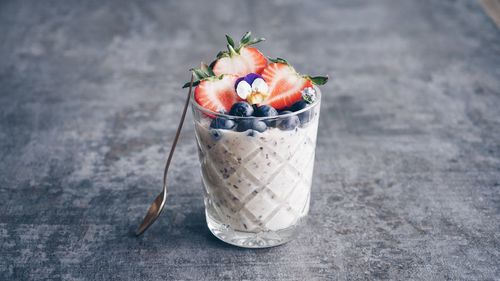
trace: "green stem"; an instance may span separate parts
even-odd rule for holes
[[[232,46],[228,44],[227,47],[229,51],[231,57],[235,55],[239,55],[238,54]]]

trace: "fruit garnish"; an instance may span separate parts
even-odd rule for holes
[[[261,105],[256,108],[254,112],[254,116],[259,117],[273,117],[278,115],[278,111],[271,106],[267,105]],[[267,126],[275,126],[276,124],[276,120],[271,119],[267,119],[263,121],[265,122]]]
[[[267,66],[263,71],[262,76],[269,86],[269,97],[262,103],[270,105],[279,110],[290,107],[292,105],[296,102],[302,100],[302,90],[303,90],[314,85],[322,85],[326,83],[329,77],[320,77],[322,76],[313,77],[305,75],[301,75],[290,65],[283,59],[279,58],[277,59],[269,59],[273,62]]]
[[[236,129],[236,131],[240,132],[244,132],[248,130],[254,130],[258,132],[264,132],[267,128],[267,124],[262,121],[252,118],[248,119],[239,120]]]
[[[309,106],[309,103],[308,102],[304,100],[300,100],[292,105],[290,108],[290,110],[294,112],[299,111]],[[301,123],[307,123],[309,120],[311,115],[311,111],[310,110],[306,110],[306,111],[299,113],[298,116],[300,120]]]
[[[295,112],[303,109],[307,107],[308,105],[308,103],[306,101],[302,100],[299,101],[293,104],[290,108],[291,111]]]
[[[235,126],[235,122],[232,120],[220,117],[216,117],[218,118],[214,118],[211,122],[210,127],[216,129],[227,129],[227,130],[231,129]]]
[[[217,141],[221,139],[222,137],[222,132],[220,130],[216,129],[211,129],[209,132],[209,133],[214,140]]]
[[[194,68],[190,69],[194,77],[193,83],[193,87],[197,86],[202,80],[206,80],[207,79],[216,77],[216,76],[211,67],[206,64],[202,62],[200,68]],[[184,84],[182,88],[186,88],[189,87],[191,82],[188,82]]]
[[[273,106],[265,105],[261,105],[256,108],[254,115],[257,117],[270,117],[277,116],[278,114],[277,110],[272,107]]]
[[[265,40],[264,38],[251,38],[251,33],[249,30],[241,39],[238,46],[235,45],[234,41],[230,36],[226,35],[228,51],[222,51],[218,53],[217,58],[211,65],[215,74],[215,75],[230,74],[240,76],[244,76],[250,73],[256,73],[260,74],[267,65],[267,58],[257,49],[250,46]]]
[[[301,75],[285,60],[281,58],[273,59],[269,58],[270,63],[268,66],[268,59],[261,54],[257,49],[249,46],[265,40],[261,38],[252,38],[248,31],[241,39],[237,47],[231,36],[226,35],[228,51],[219,52],[215,61],[209,66],[203,63],[200,68],[191,69],[194,76],[193,86],[195,86],[194,97],[198,104],[212,111],[246,117],[252,116],[254,109],[261,108],[261,112],[256,112],[256,116],[266,117],[274,115],[277,111],[288,110],[294,105],[294,109],[297,110],[297,102],[302,101],[307,105],[313,103],[317,97],[314,85],[322,85],[327,82],[328,77]],[[190,82],[183,86],[190,87]],[[211,114],[209,117],[216,118]]]
[[[246,102],[241,102],[241,101],[236,103],[230,108],[229,115],[244,117],[248,117],[253,115],[254,110],[252,106]]]
[[[198,85],[194,91],[194,98],[199,105],[211,111],[224,113],[229,111],[233,105],[235,103],[239,100],[234,89],[234,83],[238,76],[230,75],[222,75],[220,76],[213,76],[202,79],[198,81]]]
[[[300,122],[299,118],[295,115],[291,115],[291,116],[279,121],[278,127],[282,130],[288,131],[291,130],[295,129],[300,123]],[[293,113],[290,111],[283,111],[279,114],[282,115]]]
[[[263,102],[267,97],[269,95],[268,90],[268,86],[264,80],[261,76],[255,73],[251,73],[247,75],[236,80],[235,87],[237,93],[240,98],[245,99],[251,104],[255,104]]]
[[[262,103],[265,104],[270,105],[276,109],[280,110],[289,107],[296,102],[302,99],[301,91],[305,88],[312,86],[311,82],[297,73],[290,65],[282,63],[272,63],[264,69],[262,76],[269,86],[269,97]]]
[[[313,87],[306,87],[308,88],[304,88],[301,92],[302,98],[306,103],[311,104],[317,99],[316,92]]]

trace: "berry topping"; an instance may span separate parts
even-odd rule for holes
[[[283,59],[279,58],[271,61],[274,63],[269,64],[263,71],[262,76],[269,86],[269,97],[264,102],[264,104],[268,104],[278,109],[283,109],[289,107],[296,102],[302,99],[302,91],[305,89],[313,86],[313,84],[322,85],[326,83],[328,79],[327,77],[319,77],[303,76],[296,72],[294,68],[288,64],[289,63]]]
[[[309,105],[305,100],[300,100],[292,105],[290,108],[291,111],[295,112],[301,110],[305,108]],[[306,110],[306,111],[299,113],[298,116],[301,122],[301,123],[305,123],[309,121],[310,114],[310,110]]]
[[[250,73],[261,73],[267,64],[267,58],[257,49],[249,46],[265,40],[264,38],[251,38],[251,32],[247,32],[240,41],[238,46],[235,45],[234,41],[230,36],[226,35],[228,51],[222,51],[217,55],[217,59],[213,64],[213,70],[216,75],[225,74],[231,74],[239,76],[244,76]]]
[[[254,130],[262,133],[263,132],[267,129],[267,125],[262,121],[253,118],[249,118],[249,119],[240,120],[236,128],[236,131],[240,132],[244,132],[248,130]]]
[[[317,99],[316,89],[313,85],[322,85],[327,82],[328,77],[301,75],[285,60],[280,58],[268,60],[260,51],[250,46],[264,40],[263,38],[252,38],[248,31],[240,40],[238,45],[226,34],[228,51],[222,51],[217,54],[217,59],[209,66],[203,63],[200,68],[191,69],[193,76],[193,82],[186,83],[183,87],[196,86],[194,90],[194,99],[201,106],[213,112],[226,113],[240,117],[249,117],[253,115],[257,117],[269,117],[276,116],[278,112],[285,110],[300,110]],[[218,119],[211,122],[211,129],[230,129],[244,126],[239,124],[236,126],[234,121],[227,119]],[[292,118],[280,126],[284,128],[290,128],[294,126],[296,120]],[[278,121],[265,118],[262,122],[267,126],[274,127]],[[309,117],[310,113],[302,111],[297,118],[302,122]],[[212,119],[217,114],[205,114]],[[261,131],[263,127],[258,127],[252,131]]]
[[[229,111],[234,103],[238,101],[238,98],[234,89],[234,83],[237,77],[232,75],[224,75],[219,78],[217,77],[210,77],[200,81],[198,86],[194,89],[194,97],[197,103],[203,107],[212,111],[217,112],[225,112]]]
[[[243,77],[237,79],[235,85],[236,91],[239,97],[247,100],[251,104],[255,104],[263,102],[268,95],[268,86],[264,80],[261,76],[255,73],[251,73]]]
[[[277,116],[278,114],[277,110],[272,107],[273,106],[266,105],[262,105],[258,107],[257,107],[254,113],[255,116],[258,117],[268,117]]]
[[[267,129],[267,126],[265,122],[256,120],[253,123],[253,127],[252,125],[253,130],[255,130],[262,133],[263,132]]]
[[[314,102],[317,98],[315,89],[312,87],[308,87],[304,89],[301,92],[302,97],[304,101],[310,104]]]
[[[228,129],[226,130],[232,129],[235,125],[235,121],[220,117],[217,117],[211,121],[210,127],[212,128],[219,129]]]
[[[279,122],[278,127],[282,130],[294,130],[300,123],[299,118],[295,115],[293,115],[289,117],[284,119]],[[291,111],[284,111],[279,114],[282,115],[292,113]]]
[[[283,109],[289,107],[294,103],[302,99],[301,91],[305,88],[312,86],[311,82],[307,79],[299,75],[290,65],[283,63],[272,63],[263,71],[262,76],[269,86],[269,95],[268,99],[264,101],[264,103],[272,106],[277,109]]]
[[[268,105],[261,105],[255,109],[254,116],[259,117],[270,117],[277,116],[278,114],[277,110],[272,107]],[[274,127],[276,123],[276,121],[274,120],[266,120],[262,121],[265,122],[267,126],[270,126]]]
[[[216,140],[216,141],[221,139],[222,138],[222,134],[220,130],[215,129],[211,129],[209,132],[213,139]]]
[[[308,105],[308,103],[306,101],[302,100],[299,101],[293,104],[290,108],[290,110],[294,112],[297,111],[301,110],[307,107]]]
[[[245,117],[248,117],[252,115],[254,111],[253,107],[249,104],[246,102],[237,102],[230,108],[229,115]]]

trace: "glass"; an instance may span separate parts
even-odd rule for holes
[[[192,96],[191,103],[194,117],[195,129],[200,161],[207,224],[211,232],[222,241],[241,247],[252,248],[260,248],[276,246],[287,242],[295,238],[300,228],[304,224],[309,208],[311,184],[312,180],[321,95],[319,89],[315,88],[318,97],[314,103],[299,111],[274,117],[238,117],[215,113],[199,106]],[[241,132],[234,130],[214,129],[209,126],[216,117],[232,120],[237,124],[254,120],[264,121],[269,127],[262,133],[252,130]],[[295,121],[301,123],[293,130],[289,125]]]

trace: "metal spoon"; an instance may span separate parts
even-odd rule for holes
[[[136,231],[136,236],[139,236],[145,232],[155,221],[161,213],[165,205],[167,197],[167,174],[173,155],[176,145],[178,141],[185,118],[191,95],[194,78],[194,76],[192,73],[191,77],[188,95],[185,104],[175,137],[165,166],[163,177],[163,188],[162,192],[158,195],[151,205],[143,221]]]

